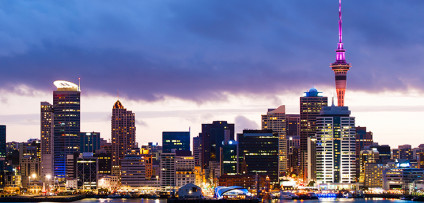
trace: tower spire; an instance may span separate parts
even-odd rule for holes
[[[330,65],[335,74],[336,89],[338,106],[344,106],[344,98],[345,94],[346,86],[347,73],[351,66],[350,64],[346,62],[345,55],[345,50],[343,46],[342,37],[342,19],[341,0],[339,0],[339,23],[338,21],[339,29],[339,38],[338,45],[336,51],[336,61]]]

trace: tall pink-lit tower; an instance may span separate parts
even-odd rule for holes
[[[338,106],[344,106],[344,100],[346,87],[346,83],[347,73],[351,66],[349,62],[348,64],[345,59],[345,51],[343,47],[342,36],[342,21],[341,4],[341,0],[339,0],[339,40],[338,47],[336,51],[336,61],[330,65],[335,74],[336,91],[337,93]]]

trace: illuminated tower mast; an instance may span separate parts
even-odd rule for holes
[[[338,106],[344,106],[344,99],[345,95],[346,85],[347,72],[351,66],[349,62],[348,64],[345,59],[345,51],[343,47],[342,38],[342,21],[341,4],[341,0],[339,0],[339,40],[338,47],[336,51],[336,62],[332,63],[330,66],[334,72],[335,74],[336,91],[337,93]]]

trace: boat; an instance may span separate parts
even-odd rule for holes
[[[290,192],[282,192],[284,191],[280,192],[280,199],[284,200],[288,200],[297,199],[298,197],[298,196]]]

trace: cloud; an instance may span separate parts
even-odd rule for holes
[[[251,94],[274,93],[282,90],[300,92],[314,85],[334,86],[334,76],[328,64],[334,61],[337,38],[337,2],[331,1],[298,0],[278,1],[201,1],[191,0],[175,2],[170,0],[152,1],[93,1],[60,2],[52,1],[35,2],[27,1],[14,1],[0,2],[0,59],[2,66],[0,77],[0,87],[4,89],[12,86],[23,85],[45,91],[53,89],[52,81],[59,79],[74,81],[81,76],[85,92],[115,95],[118,90],[123,97],[153,101],[169,96],[200,102],[210,100],[225,100],[225,93],[238,94]],[[344,2],[343,13],[344,39],[348,62],[353,63],[348,75],[348,88],[372,92],[423,87],[424,68],[422,69],[424,49],[424,20],[424,14],[420,10],[424,3],[420,0],[403,1],[389,0],[357,0]],[[20,92],[13,88],[8,90]]]
[[[241,132],[245,129],[259,129],[259,125],[254,121],[250,120],[247,118],[243,116],[237,116],[235,119],[235,125],[236,129],[234,130],[237,132]]]

